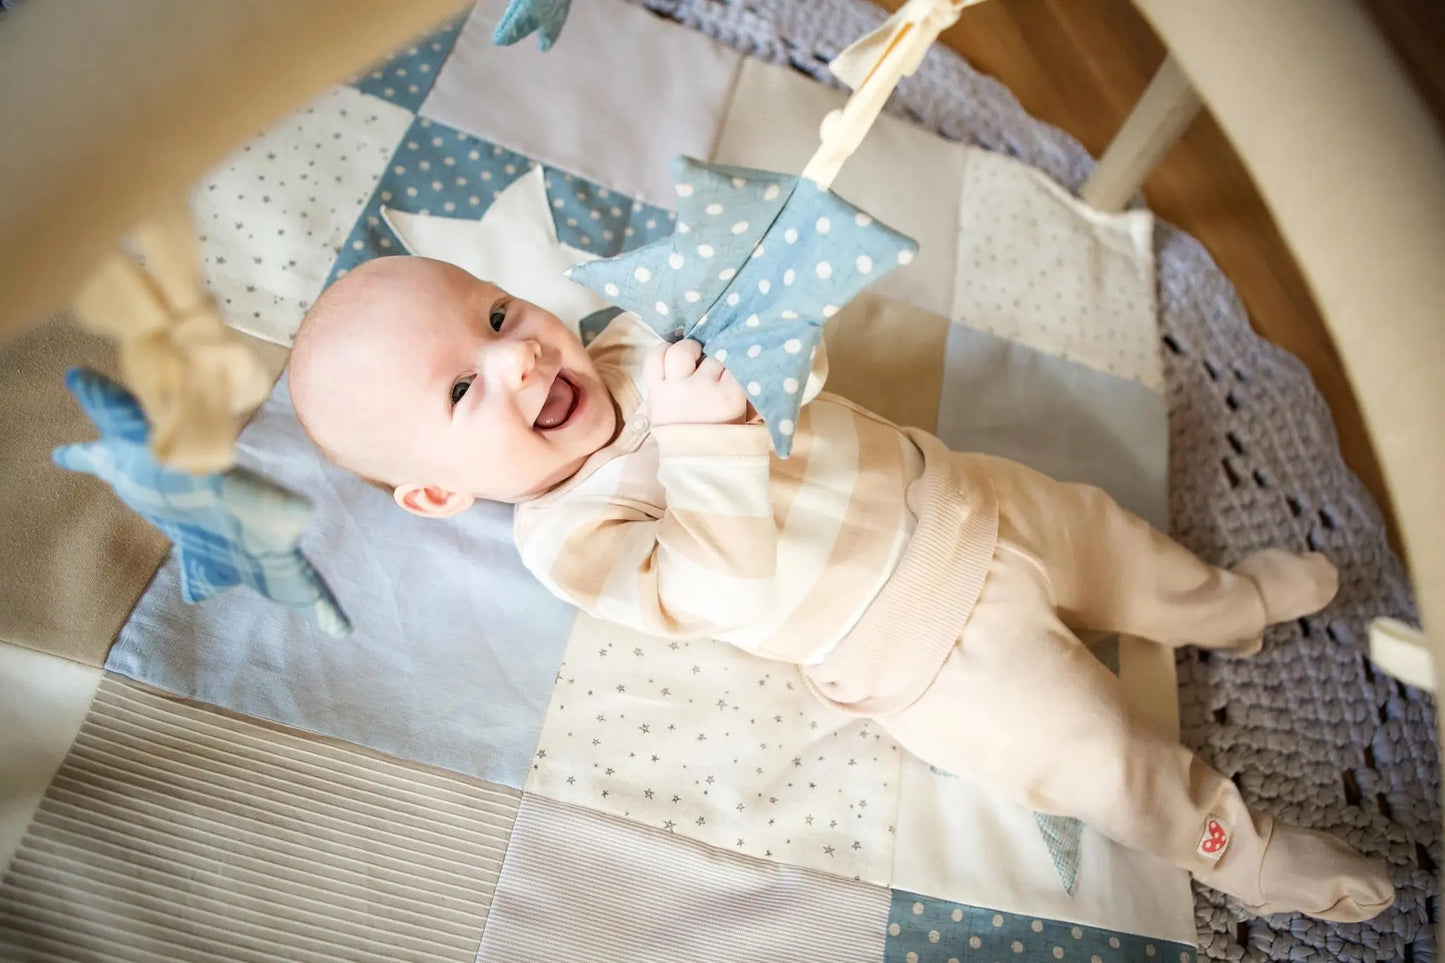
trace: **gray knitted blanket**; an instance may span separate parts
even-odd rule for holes
[[[1367,621],[1378,614],[1414,619],[1413,600],[1402,564],[1388,547],[1381,513],[1359,481],[1343,464],[1329,411],[1297,358],[1255,336],[1233,288],[1198,241],[1162,222],[1156,231],[1161,329],[1171,424],[1171,511],[1175,536],[1206,559],[1227,564],[1264,545],[1323,550],[1341,567],[1342,587],[1338,600],[1323,615],[1271,630],[1263,654],[1251,660],[1212,660],[1193,649],[1178,656],[1183,740],[1239,783],[1248,800],[1290,822],[1338,834],[1365,852],[1384,856],[1393,867],[1398,899],[1392,910],[1365,924],[1337,925],[1293,915],[1247,920],[1219,894],[1196,886],[1195,901],[1201,956],[1214,960],[1370,960],[1433,961],[1441,858],[1439,771],[1433,699],[1374,670],[1362,653]],[[904,81],[888,109],[946,137],[1009,153],[1077,191],[1095,162],[1072,137],[1027,115],[1005,87],[978,73],[951,51],[937,44],[916,76]],[[791,66],[835,87],[825,65],[841,48],[883,20],[883,11],[865,0],[639,0],[647,7],[747,54]]]

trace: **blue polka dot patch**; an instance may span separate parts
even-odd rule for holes
[[[642,203],[581,178],[555,169],[547,169],[545,177],[559,241],[572,247],[609,257],[666,237],[674,231],[675,214],[662,208]]]
[[[402,138],[365,207],[343,243],[325,284],[372,257],[406,253],[404,246],[381,218],[381,207],[432,216],[480,219],[498,194],[533,166],[532,159],[430,119],[417,118]],[[667,237],[674,227],[667,211],[638,202],[563,171],[547,170],[544,175],[560,242],[604,255],[617,253]]]
[[[363,92],[389,101],[415,113],[429,93],[443,62],[449,54],[466,18],[462,16],[454,19],[435,32],[401,48],[389,59],[374,66],[354,80],[352,85]]]
[[[342,246],[327,281],[328,285],[352,267],[373,257],[406,253],[403,245],[382,220],[380,210],[383,206],[411,213],[479,219],[500,191],[531,168],[530,159],[426,118],[417,118],[403,137],[372,194]]]
[[[939,900],[900,890],[893,890],[883,963],[971,963],[975,961],[1026,961],[1030,963],[1048,963],[1056,960],[1071,963],[1197,963],[1195,948],[1185,944],[1058,921],[1037,918]]]

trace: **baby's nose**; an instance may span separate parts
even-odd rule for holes
[[[484,358],[481,366],[487,371],[489,381],[517,389],[526,386],[537,367],[541,351],[540,345],[532,340],[495,342],[483,348]]]

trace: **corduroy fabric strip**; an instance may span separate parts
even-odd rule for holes
[[[481,935],[520,793],[172,699],[119,677],[108,675],[99,688],[89,716],[27,831],[0,891],[0,957],[8,959],[471,960]]]

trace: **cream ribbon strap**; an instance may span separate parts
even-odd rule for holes
[[[1423,632],[1396,619],[1382,617],[1372,620],[1369,626],[1369,641],[1370,659],[1383,671],[1405,683],[1432,692],[1436,692],[1436,672],[1431,647]]]
[[[131,236],[138,258],[116,250],[91,273],[73,299],[73,309],[87,327],[118,342],[122,377],[143,408],[151,426],[150,446],[158,461],[173,468],[197,474],[224,470],[234,465],[236,441],[242,418],[267,396],[272,380],[241,340],[221,322],[200,275],[198,251],[185,205],[177,205],[140,226]]]
[[[937,36],[956,21],[962,9],[983,0],[908,0],[878,28],[846,47],[829,65],[831,72],[855,91],[841,109],[830,111],[821,124],[821,143],[801,175],[827,190],[848,157],[856,150],[902,77],[914,74]]]

